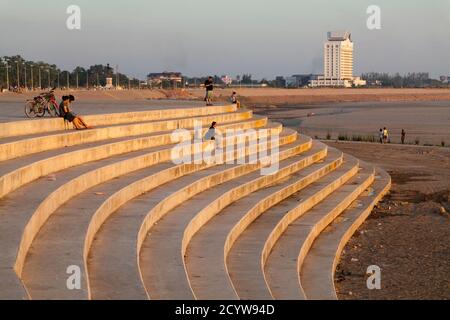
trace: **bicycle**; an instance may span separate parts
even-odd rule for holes
[[[28,100],[27,101],[25,105],[25,112],[26,116],[30,118],[33,117],[43,117],[45,113],[46,107],[46,102],[43,97],[39,96],[38,96]]]
[[[43,117],[46,111],[53,117],[59,117],[58,105],[56,101],[56,98],[53,91],[43,93],[27,101],[25,105],[25,113],[28,118],[34,117]]]
[[[53,90],[42,94],[41,95],[44,99],[46,102],[46,111],[53,117],[59,117],[59,109],[58,104],[56,100],[56,98],[54,94],[54,91]]]

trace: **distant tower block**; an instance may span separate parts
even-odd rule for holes
[[[362,86],[366,85],[366,81],[353,76],[353,65],[354,63],[353,58],[354,46],[350,32],[345,31],[343,32],[328,32],[327,36],[327,40],[324,44],[324,74],[310,81],[310,86],[315,87],[322,86],[343,87]]]
[[[328,41],[324,45],[324,75],[326,79],[349,80],[353,80],[353,43],[351,39],[351,34],[348,32],[328,32]]]

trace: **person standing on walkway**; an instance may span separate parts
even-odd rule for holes
[[[404,144],[405,142],[406,133],[404,129],[402,129],[401,136],[401,143]]]
[[[379,133],[379,140],[382,145],[383,143],[384,137],[383,130],[384,129],[380,128]]]
[[[206,102],[206,106],[212,106],[213,90],[214,88],[213,79],[210,75],[207,80],[206,80],[204,84],[206,92],[205,99]]]

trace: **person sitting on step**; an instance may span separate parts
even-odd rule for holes
[[[87,125],[82,118],[78,116],[69,109],[70,105],[75,99],[73,95],[68,95],[70,96],[63,96],[59,108],[60,116],[64,118],[67,121],[73,123],[73,124],[77,130],[84,129],[89,129],[93,127]]]
[[[230,98],[232,104],[234,104],[238,107],[236,108],[240,108],[240,102],[237,97],[237,94],[234,90]]]
[[[211,140],[215,140],[215,128],[217,124],[217,122],[213,121],[209,129],[206,133],[204,137],[205,142],[206,141]]]

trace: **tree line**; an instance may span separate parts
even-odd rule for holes
[[[368,86],[394,87],[392,88],[413,88],[436,87],[440,87],[445,86],[438,80],[430,78],[428,73],[424,72],[418,72],[408,73],[404,75],[400,75],[399,73],[392,74],[384,73],[371,72],[369,73],[364,73],[361,78],[367,81]]]
[[[119,86],[128,87],[129,84],[134,87],[139,85],[139,80],[134,78],[129,78],[124,74],[115,72],[114,68],[100,64],[91,66],[88,68],[78,66],[73,71],[62,70],[55,65],[41,61],[29,61],[18,55],[14,56],[6,56],[0,57],[0,88],[6,89],[9,83],[10,89],[19,87],[22,88],[36,89],[53,88],[91,88],[106,85],[106,78],[111,77],[115,86],[118,78]]]

